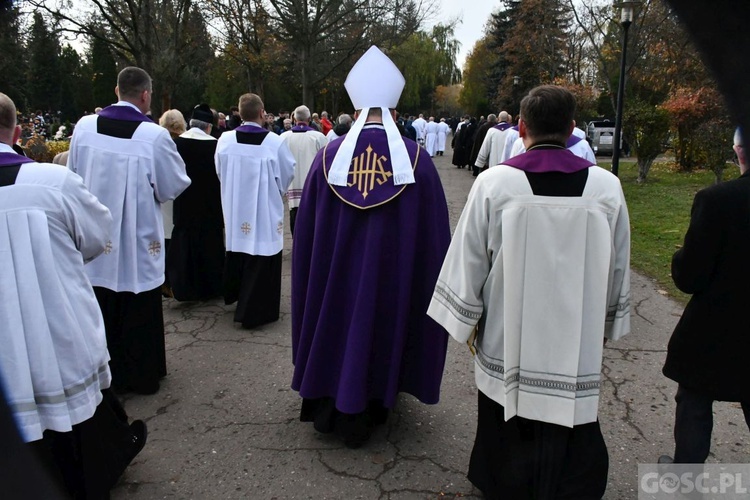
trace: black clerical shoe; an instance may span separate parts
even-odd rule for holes
[[[658,458],[657,463],[660,464],[673,464],[674,460],[671,456],[667,455],[662,455]]]
[[[130,429],[132,433],[131,453],[129,462],[133,460],[142,450],[146,443],[148,434],[146,423],[141,420],[135,420],[130,425]]]

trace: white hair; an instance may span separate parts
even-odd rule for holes
[[[343,114],[338,117],[338,123],[341,124],[351,124],[352,122],[352,117],[347,114]]]
[[[196,119],[191,119],[188,125],[192,128],[199,128],[204,131],[207,131],[208,128],[213,126],[213,125],[204,121]]]
[[[297,107],[294,111],[294,119],[298,122],[302,121],[303,122],[309,122],[311,115],[309,108],[305,104]]]

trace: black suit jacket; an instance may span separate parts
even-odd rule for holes
[[[750,312],[746,309],[750,303],[750,171],[738,179],[710,187],[698,192],[695,197],[691,214],[691,222],[682,248],[675,253],[672,260],[672,277],[677,287],[684,292],[693,294],[669,342],[667,359],[663,371],[666,376],[689,388],[719,400],[732,401],[750,401]]]

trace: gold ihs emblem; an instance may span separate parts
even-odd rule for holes
[[[348,175],[351,177],[351,182],[347,182],[349,187],[355,186],[365,199],[376,186],[375,183],[379,186],[384,184],[393,174],[389,171],[384,170],[383,163],[388,160],[385,156],[379,155],[375,152],[370,144],[363,153],[352,159],[352,167]]]

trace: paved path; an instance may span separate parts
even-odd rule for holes
[[[224,306],[222,301],[195,303],[164,302],[169,374],[156,396],[128,396],[125,406],[131,417],[148,421],[149,441],[113,493],[113,499],[303,499],[389,499],[482,498],[465,477],[475,429],[476,398],[471,357],[465,345],[451,341],[442,386],[442,401],[436,406],[426,406],[404,394],[387,422],[362,449],[348,450],[338,438],[316,433],[310,424],[298,422],[300,399],[289,387],[292,372],[290,334],[290,239],[287,235],[283,264],[282,312],[280,321],[254,330],[244,330],[232,323],[233,306]],[[600,417],[611,457],[607,500],[635,499],[637,495],[637,463],[653,463],[660,454],[671,451],[675,385],[660,374],[666,343],[682,309],[650,280],[633,273],[632,282],[634,304],[631,335],[606,347]],[[712,460],[723,462],[750,462],[749,434],[737,404],[717,404]],[[435,159],[446,190],[453,228],[457,221],[474,178],[466,171],[453,168],[447,155]]]

